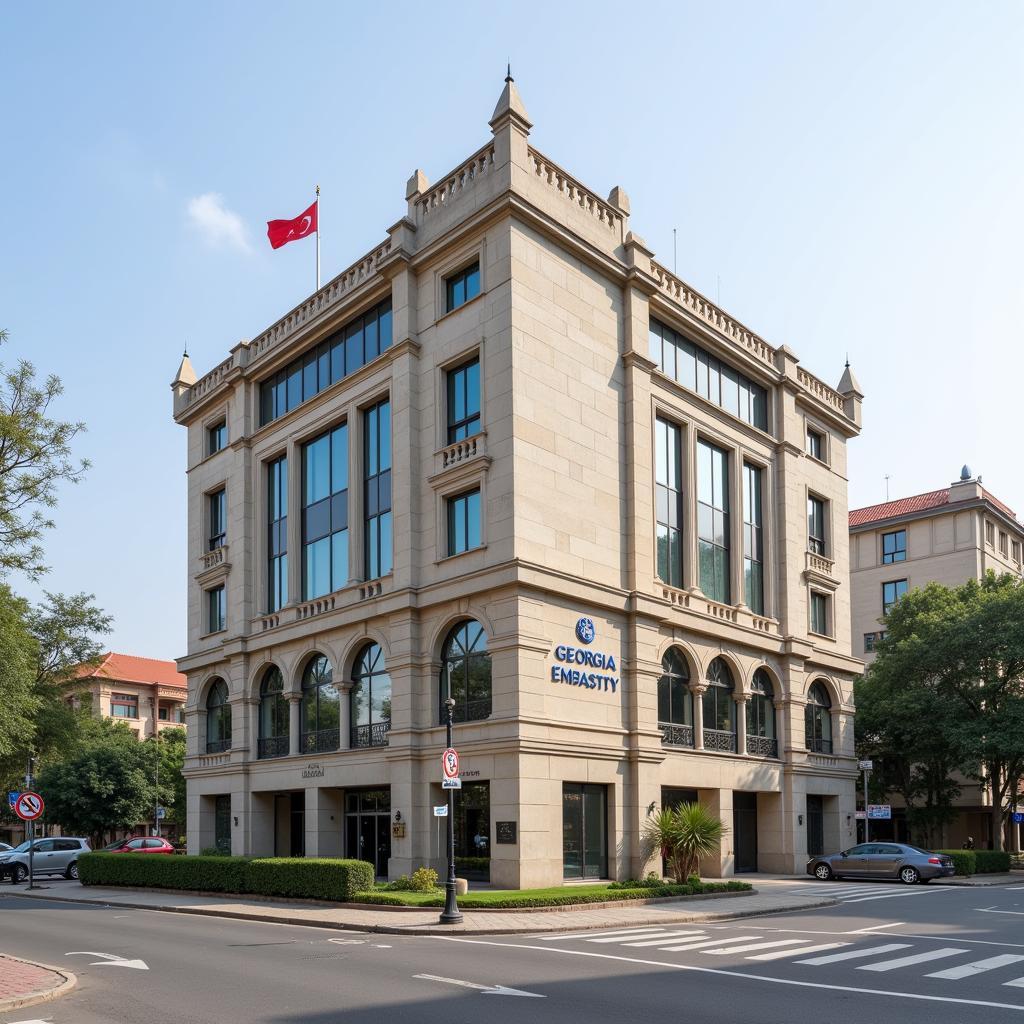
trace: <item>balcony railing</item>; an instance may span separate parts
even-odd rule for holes
[[[777,739],[765,736],[753,735],[747,735],[747,753],[753,755],[774,758],[778,758],[778,743]]]
[[[388,745],[388,736],[390,729],[390,720],[371,724],[354,726],[351,730],[351,748],[364,748]]]
[[[285,736],[261,737],[258,740],[258,758],[263,759],[287,756],[289,752],[289,738],[286,734]]]
[[[453,710],[453,724],[484,720],[490,717],[492,710],[492,699],[488,697],[480,700],[457,703]],[[440,724],[445,724],[446,720],[445,708],[440,710]]]
[[[816,737],[806,737],[805,740],[806,749],[810,752],[832,754],[832,742],[830,738]]]
[[[711,750],[729,752],[736,752],[736,734],[730,731],[710,729],[705,728],[703,732],[705,750]]]
[[[217,754],[225,752],[231,749],[232,742],[230,738],[217,740],[207,740],[206,745],[205,753],[210,754]]]
[[[694,744],[694,731],[692,725],[687,725],[668,723],[658,723],[662,733],[662,744],[667,745],[693,748]]]
[[[315,731],[302,734],[300,749],[302,753],[309,754],[323,753],[337,750],[340,745],[340,732],[338,728]]]

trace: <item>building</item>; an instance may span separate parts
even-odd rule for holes
[[[982,481],[964,465],[958,480],[938,490],[851,511],[849,516],[853,638],[859,646],[857,653],[868,665],[873,661],[875,644],[884,634],[884,618],[890,606],[909,590],[934,581],[952,588],[972,579],[982,579],[988,571],[1021,575],[1024,528],[1012,510],[982,486]],[[976,781],[959,777],[958,818],[946,828],[943,848],[957,848],[970,836],[980,848],[991,848],[991,793]],[[872,834],[899,840],[908,840],[905,806],[897,794],[891,794],[892,824],[872,823]]]
[[[81,703],[88,701],[95,715],[127,723],[141,740],[169,727],[185,727],[184,709],[187,695],[186,677],[178,672],[174,662],[138,657],[110,652],[104,654],[98,665],[81,667],[68,685],[70,701]]]
[[[455,817],[459,869],[514,888],[574,878],[638,876],[658,863],[642,849],[642,825],[657,806],[697,798],[722,817],[730,831],[703,871],[802,870],[808,850],[839,849],[854,836],[853,680],[862,668],[849,649],[846,445],[860,430],[861,395],[848,367],[837,391],[806,371],[789,348],[774,348],[665,269],[630,226],[630,203],[621,186],[603,198],[531,146],[528,115],[509,77],[482,148],[432,186],[418,169],[406,185],[407,210],[378,246],[198,381],[186,357],[173,384],[175,420],[188,429],[189,652],[178,663],[189,682],[189,850],[218,844],[237,853],[363,856],[391,877],[443,859],[433,807],[442,803],[443,701],[452,694],[462,781]]]

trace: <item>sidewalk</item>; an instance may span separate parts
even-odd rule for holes
[[[1024,871],[1018,870],[1007,873],[991,874],[979,874],[967,877],[955,877],[947,879],[936,880],[933,884],[979,887],[1004,885],[1016,883],[1024,886]]]
[[[73,988],[78,980],[71,973],[0,953],[0,1014],[60,997]]]
[[[438,922],[439,910],[360,909],[311,902],[194,895],[159,891],[96,887],[69,883],[50,893],[28,893],[24,887],[2,888],[0,896],[90,904],[359,931],[409,935],[456,934],[485,935],[546,932],[719,921],[836,905],[837,900],[814,893],[810,884],[807,894],[782,893],[780,885],[770,883],[748,896],[716,898],[638,906],[625,902],[607,909],[557,908],[529,912],[466,910],[462,924],[441,926]]]

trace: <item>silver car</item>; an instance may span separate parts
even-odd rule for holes
[[[90,842],[84,838],[61,837],[55,838],[37,839],[33,841],[33,873],[39,875],[59,874],[71,880],[78,878],[77,860],[80,855],[91,851]],[[29,876],[29,841],[25,841],[10,852],[0,852],[0,877],[8,876],[15,885]]]
[[[924,850],[907,844],[887,843],[864,843],[835,854],[810,857],[806,867],[807,873],[822,881],[847,877],[889,879],[898,879],[906,884],[926,883],[935,878],[949,877],[955,874],[954,862],[949,856]]]

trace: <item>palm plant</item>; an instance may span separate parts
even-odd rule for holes
[[[676,882],[682,884],[692,874],[697,873],[701,858],[709,856],[716,851],[726,830],[724,823],[700,803],[684,803],[673,809],[662,809],[645,823],[643,834],[649,856],[657,851],[664,857]]]

